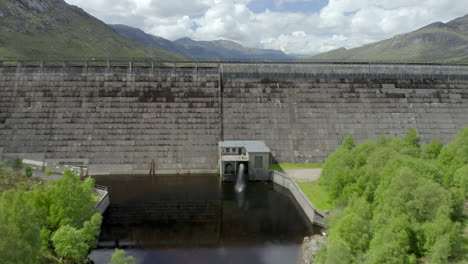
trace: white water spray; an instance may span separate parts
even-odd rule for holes
[[[235,191],[239,193],[243,191],[245,188],[245,176],[244,174],[245,168],[244,164],[240,163],[238,173],[235,186]]]

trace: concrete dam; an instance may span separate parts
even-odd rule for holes
[[[0,155],[4,157],[19,157],[59,164],[63,163],[88,165],[92,173],[130,173],[147,172],[151,160],[157,160],[157,169],[179,172],[216,171],[218,158],[217,143],[222,140],[262,140],[271,148],[273,157],[280,163],[322,162],[338,147],[345,136],[352,134],[358,142],[380,136],[403,136],[408,128],[415,127],[424,141],[439,138],[445,143],[454,138],[461,127],[468,126],[468,66],[448,65],[396,64],[300,63],[182,63],[172,64],[127,62],[123,65],[110,62],[99,64],[82,62],[65,64],[4,62],[0,66]]]

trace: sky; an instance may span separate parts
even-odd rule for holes
[[[434,22],[447,22],[461,16],[468,14],[467,0],[65,0],[67,3],[78,6],[108,24],[122,24],[139,28],[148,33],[172,40],[187,37],[197,40],[214,40],[221,39],[232,40],[249,47],[277,49],[289,54],[311,55],[342,47],[350,48],[377,41],[390,38],[396,35],[412,31]]]

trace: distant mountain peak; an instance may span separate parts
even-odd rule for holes
[[[192,59],[203,60],[231,60],[250,61],[254,60],[267,61],[291,61],[297,58],[285,54],[281,51],[277,50],[261,49],[244,47],[243,45],[231,40],[220,39],[212,41],[197,41],[187,37],[180,38],[174,41],[170,41],[166,39],[145,33],[138,29],[133,29],[130,27],[125,27],[110,25],[119,33],[143,44],[152,46],[161,47],[183,55]]]
[[[431,62],[468,63],[468,15],[466,15],[446,23],[438,22],[432,23],[415,31],[403,34],[397,35],[390,39],[364,45],[360,47],[349,49],[340,48],[311,57],[309,60],[316,61],[344,61],[397,62]]]
[[[63,0],[0,0],[1,21],[0,25],[1,47],[0,59],[73,59],[96,58],[130,58],[147,57],[171,60],[183,59],[182,56],[157,47],[151,47],[143,45],[121,35],[100,20],[90,15],[78,7],[68,4]]]
[[[183,44],[187,44],[196,43],[196,41],[188,37],[183,37],[174,41],[176,43]]]

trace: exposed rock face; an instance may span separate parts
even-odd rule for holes
[[[301,264],[308,264],[313,263],[314,258],[321,246],[327,244],[327,237],[325,236],[319,235],[315,235],[310,237],[305,237],[303,242],[302,249],[302,253]]]
[[[39,13],[44,13],[48,11],[49,9],[49,3],[43,0],[20,0],[19,2],[28,7],[38,12]]]

